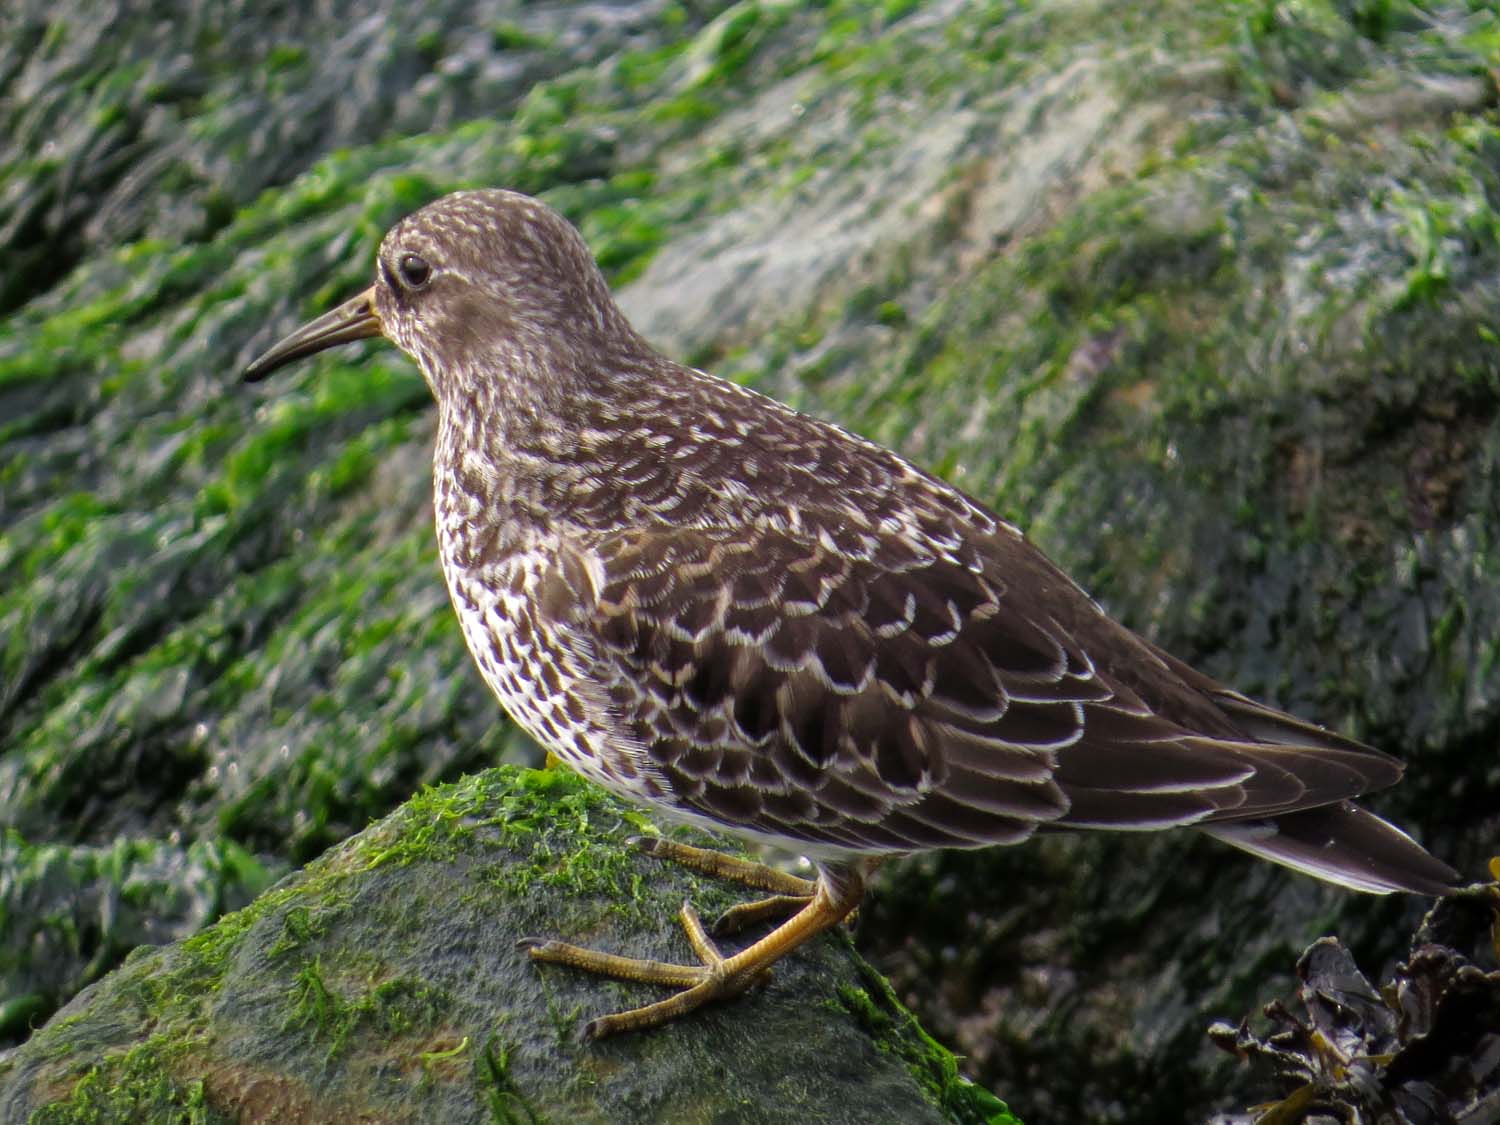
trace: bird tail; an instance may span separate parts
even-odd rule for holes
[[[1409,835],[1349,800],[1323,806],[1257,819],[1223,821],[1200,826],[1202,830],[1222,842],[1325,881],[1360,891],[1379,894],[1402,891],[1437,897],[1453,893],[1462,882],[1458,873],[1417,844]]]

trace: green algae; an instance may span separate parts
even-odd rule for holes
[[[332,1064],[356,1032],[395,1040],[437,1028],[453,998],[444,990],[405,975],[379,981],[348,999],[342,992],[347,985],[328,981],[320,956],[312,958],[297,971],[284,1031],[309,1030],[315,1045],[324,1045],[324,1064]]]
[[[912,221],[769,324],[708,329],[685,355],[903,449],[1015,518],[1127,620],[1239,686],[1429,761],[1394,799],[1413,808],[1452,801],[1442,774],[1491,744],[1495,716],[1497,429],[1493,318],[1497,137],[1491,79],[1500,35],[1488,4],[1245,3],[979,4],[940,22],[910,3],[667,8],[664,38],[543,76],[477,119],[404,128],[401,117],[266,182],[224,95],[176,92],[167,112],[184,142],[214,154],[164,178],[159,204],[191,198],[185,221],[147,210],[109,233],[71,231],[60,253],[13,247],[0,305],[24,299],[0,328],[0,632],[0,717],[8,820],[27,842],[105,848],[114,835],[228,837],[279,862],[308,860],[420,786],[535,750],[498,722],[443,599],[424,503],[430,420],[422,381],[400,357],[341,352],[247,393],[233,379],[256,342],[366,285],[374,246],[390,221],[452,187],[503,184],[540,192],[579,223],[616,283],[655,282],[651,267],[682,238],[765,205],[787,217],[857,186],[886,185],[900,152],[960,113],[999,123],[1024,91],[1097,60],[1106,95],[1135,106],[1117,125],[1168,106],[1143,147],[1049,195],[1049,208],[990,231],[983,192],[1029,134],[975,126],[938,192],[940,224]],[[97,130],[138,130],[151,91],[176,88],[154,65],[122,67],[75,114]],[[628,868],[599,871],[562,851],[518,875],[497,866],[483,880],[635,892]],[[483,30],[505,52],[546,51],[555,38],[523,22]],[[14,992],[15,1031],[62,1000],[71,986]],[[36,150],[11,181],[51,182],[73,163]],[[88,33],[56,22],[36,37],[48,57],[84,47]],[[305,60],[271,48],[278,97],[295,98]],[[446,32],[411,28],[419,73],[434,67]],[[228,195],[194,187],[226,160],[235,180]],[[133,774],[141,793],[90,799]],[[31,117],[13,135],[23,147],[46,131]],[[446,829],[431,841],[456,860],[463,850]],[[1038,132],[1064,126],[1041,103]],[[829,228],[862,214],[827,208]]]
[[[960,1074],[959,1059],[929,1035],[897,999],[887,980],[862,960],[858,961],[862,984],[840,986],[837,1002],[866,1028],[878,1048],[902,1058],[931,1100],[955,1121],[971,1125],[1021,1125],[1004,1102]]]
[[[126,953],[143,942],[190,935],[215,915],[249,901],[271,883],[272,872],[243,849],[228,841],[198,840],[182,848],[162,841],[120,840],[105,848],[30,843],[12,829],[0,841],[0,857],[7,875],[0,889],[0,973],[12,1001],[0,1015],[0,1028],[10,1035],[26,1029],[46,1008],[47,992],[73,991],[101,977]]]
[[[543,1119],[516,1085],[509,1071],[511,1047],[498,1036],[492,1036],[474,1059],[476,1080],[484,1090],[491,1121],[496,1125],[541,1125]]]
[[[501,843],[520,852],[475,868],[475,887],[491,888],[509,898],[538,893],[556,894],[571,900],[606,899],[608,913],[643,924],[654,921],[655,900],[631,850],[609,845],[610,836],[622,830],[638,835],[660,835],[660,830],[643,812],[617,801],[567,768],[552,768],[505,775],[509,783],[501,789],[480,780],[477,787],[457,790],[450,787],[424,790],[407,803],[400,833],[387,844],[381,836],[371,837],[354,856],[372,869],[383,865],[452,860],[470,844],[479,831],[493,830]],[[713,881],[695,877],[691,880],[707,911],[728,907],[732,892]],[[676,834],[701,846],[724,846],[702,834],[679,829]]]
[[[201,1078],[182,1082],[173,1077],[170,1061],[173,1047],[162,1037],[154,1037],[89,1069],[75,1084],[67,1101],[41,1106],[28,1117],[28,1125],[94,1125],[99,1122],[149,1121],[165,1125],[226,1125],[235,1118],[210,1107]]]

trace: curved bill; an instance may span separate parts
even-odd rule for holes
[[[257,382],[276,370],[296,360],[336,345],[381,335],[382,329],[374,304],[375,290],[371,287],[338,307],[295,330],[249,364],[242,375],[246,382]]]

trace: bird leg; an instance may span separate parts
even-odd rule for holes
[[[772,892],[768,897],[737,905],[725,911],[712,924],[710,931],[715,937],[725,937],[769,919],[790,917],[809,903],[815,894],[817,882],[789,874],[767,865],[741,859],[714,850],[699,848],[659,837],[636,836],[627,842],[650,856],[672,862],[716,879],[736,882],[754,889]]]
[[[812,895],[781,895],[777,894],[733,906],[721,913],[711,926],[711,933],[716,937],[727,937],[768,920],[789,918],[807,905]]]
[[[864,873],[854,867],[821,873],[816,881],[801,880],[765,867],[776,886],[791,886],[784,879],[811,886],[811,894],[790,896],[806,902],[781,925],[737,954],[725,958],[688,902],[678,915],[700,965],[685,965],[625,957],[555,941],[523,940],[520,944],[534,961],[559,964],[619,979],[662,985],[682,990],[665,1000],[592,1020],[583,1029],[584,1040],[661,1026],[714,1000],[736,996],[767,978],[773,963],[817,935],[837,925],[857,908],[865,887]],[[738,882],[742,873],[761,880],[757,865],[699,849],[688,849],[694,856],[684,862],[698,870],[709,870],[700,863],[717,865],[722,859]],[[749,884],[764,889],[775,889],[762,881]],[[687,846],[670,844],[668,853]],[[664,854],[652,845],[651,854]]]

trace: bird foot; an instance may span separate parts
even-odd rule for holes
[[[708,929],[714,937],[728,937],[758,923],[774,919],[785,920],[810,904],[816,891],[817,881],[798,877],[763,864],[745,860],[717,851],[695,847],[659,837],[635,836],[626,842],[648,855],[680,865],[717,879],[736,882],[754,889],[772,892],[769,896],[732,907],[721,914]]]
[[[586,1042],[621,1033],[659,1027],[714,1000],[734,997],[770,979],[772,963],[813,937],[837,924],[853,912],[862,897],[864,882],[859,872],[849,873],[838,879],[804,880],[755,863],[669,841],[637,838],[631,842],[653,856],[669,859],[705,873],[777,893],[728,910],[715,924],[715,933],[728,933],[771,917],[790,915],[775,929],[737,954],[725,958],[691,904],[685,901],[678,915],[699,964],[679,964],[627,957],[552,940],[524,939],[517,944],[534,961],[561,965],[613,978],[680,989],[666,1000],[593,1019],[582,1030]]]
[[[730,972],[726,961],[690,903],[684,902],[678,916],[701,965],[688,965],[625,957],[558,941],[525,939],[518,943],[534,961],[557,964],[617,979],[674,987],[683,990],[666,1000],[590,1020],[582,1029],[585,1042],[624,1032],[660,1026],[692,1011],[713,999],[733,997],[770,978],[769,965],[748,965]]]

